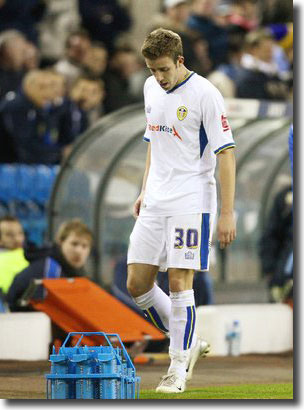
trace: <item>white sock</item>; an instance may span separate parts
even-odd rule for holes
[[[171,363],[169,368],[169,372],[173,371],[178,373],[180,377],[185,378],[191,346],[192,345],[195,325],[195,311],[194,294],[193,290],[185,290],[187,291],[175,292],[170,292],[170,297],[172,305],[171,308],[171,312],[169,324],[170,332],[170,341],[169,354],[171,359]]]
[[[139,308],[143,310],[144,313],[156,327],[164,333],[168,334],[169,330],[169,318],[171,310],[171,301],[169,297],[155,284],[152,289],[146,293],[140,296],[133,299]]]

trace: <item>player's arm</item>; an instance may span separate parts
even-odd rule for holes
[[[137,218],[139,214],[142,201],[144,197],[147,179],[148,178],[151,160],[151,145],[149,142],[148,145],[146,160],[145,172],[144,173],[142,187],[141,192],[134,205],[133,210],[133,215],[136,219]]]
[[[235,160],[234,149],[230,148],[220,152],[217,156],[219,163],[219,181],[220,185],[221,207],[217,229],[218,239],[220,243],[220,248],[222,249],[229,245],[236,237],[236,226],[234,214],[235,179]]]

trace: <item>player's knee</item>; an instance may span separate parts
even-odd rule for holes
[[[127,284],[127,289],[129,293],[132,297],[136,297],[136,289],[135,285],[132,280],[131,281],[128,277]]]
[[[136,297],[140,296],[145,293],[145,288],[140,284],[132,277],[129,276],[127,282],[127,289],[130,295],[135,298]]]
[[[180,292],[186,290],[185,287],[185,281],[183,279],[179,278],[172,278],[170,281],[169,285],[171,293],[172,292]]]
[[[193,288],[193,278],[194,272],[193,270],[185,269],[171,269],[173,270],[169,270],[169,287],[171,292],[183,292],[181,291],[189,290]]]

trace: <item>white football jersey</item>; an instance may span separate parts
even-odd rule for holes
[[[147,78],[144,89],[145,108],[147,123],[144,139],[151,143],[151,163],[144,198],[139,215],[155,215],[168,216],[198,213],[216,213],[216,184],[214,176],[216,161],[216,155],[223,150],[235,146],[230,127],[226,117],[223,99],[219,91],[206,79],[192,71],[184,80],[169,91],[164,91],[153,76]]]

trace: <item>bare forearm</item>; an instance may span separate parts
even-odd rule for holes
[[[142,187],[141,192],[145,192],[146,184],[148,178],[150,166],[151,158],[151,147],[149,142],[147,153],[146,162],[145,172],[144,173]]]
[[[229,214],[233,213],[234,208],[235,186],[235,158],[233,149],[230,149],[223,152],[218,155],[219,159],[219,181],[220,185],[221,207],[221,214]]]
[[[219,242],[222,249],[229,245],[236,237],[236,225],[234,215],[234,206],[235,184],[235,159],[233,150],[229,149],[219,154],[219,177],[220,183],[221,205],[221,210],[218,222],[218,227],[217,229]]]
[[[143,179],[142,187],[141,192],[139,196],[135,202],[133,209],[133,214],[136,219],[139,215],[141,204],[145,194],[146,184],[149,173],[151,157],[151,148],[149,143],[148,147],[146,159],[146,165],[144,174]]]

